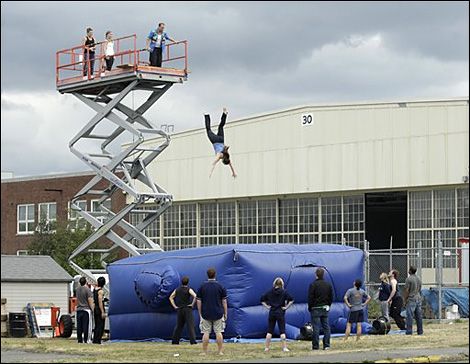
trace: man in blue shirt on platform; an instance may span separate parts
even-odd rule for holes
[[[146,49],[150,52],[150,56],[149,60],[150,62],[150,66],[162,67],[162,62],[163,54],[165,50],[165,41],[169,40],[174,43],[177,42],[169,37],[165,31],[164,32],[165,27],[165,23],[159,23],[157,28],[151,31],[148,36],[146,42]]]
[[[203,354],[206,355],[208,347],[210,332],[215,331],[219,355],[223,355],[223,334],[225,327],[225,323],[227,319],[227,294],[226,290],[221,284],[216,281],[216,273],[215,269],[211,268],[207,271],[208,280],[202,284],[197,293],[197,305],[200,318],[200,330],[203,335]]]

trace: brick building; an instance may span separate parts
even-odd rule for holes
[[[27,247],[39,222],[44,221],[52,225],[67,222],[80,226],[84,221],[78,218],[74,211],[70,210],[69,206],[71,198],[95,175],[91,172],[78,172],[80,173],[50,175],[18,178],[1,179],[1,254],[17,254],[26,253]],[[110,201],[112,211],[118,211],[122,209],[127,201],[123,193],[116,193]],[[96,196],[85,196],[78,203],[93,209],[96,204]],[[105,188],[109,183],[103,179],[96,188]]]

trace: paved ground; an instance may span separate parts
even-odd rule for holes
[[[246,361],[240,361],[244,363],[317,363],[326,362],[333,363],[372,362],[380,360],[394,359],[415,357],[440,355],[444,357],[455,358],[460,360],[464,359],[464,362],[468,362],[469,348],[467,347],[463,347],[461,348],[450,348],[428,349],[410,349],[378,351],[372,351],[341,353],[335,353],[333,349],[327,352],[322,351],[313,353],[309,356],[305,357],[293,357],[271,358]]]
[[[15,350],[6,350],[8,351],[1,350],[1,363],[10,363],[33,362],[50,362],[56,360],[64,360],[71,359],[71,363],[79,360],[79,357],[70,355],[54,353],[40,353],[30,352]]]

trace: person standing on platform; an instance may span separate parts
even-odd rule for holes
[[[104,297],[103,288],[106,283],[105,277],[99,277],[97,280],[97,287],[93,290],[94,310],[94,327],[93,344],[101,344],[102,337],[104,332],[105,325],[106,313],[104,307]]]
[[[84,38],[82,43],[84,47],[83,62],[83,79],[93,78],[94,69],[95,53],[96,44],[95,40],[93,36],[93,30],[90,26],[86,30],[86,35]]]
[[[167,33],[164,31],[165,27],[165,23],[159,23],[157,28],[151,31],[148,36],[146,40],[146,48],[150,53],[150,59],[149,57],[150,66],[158,67],[162,67],[162,61],[165,50],[165,44],[166,40],[170,40],[171,42],[175,43],[176,41],[169,37]]]
[[[316,271],[316,280],[309,286],[308,295],[308,309],[311,315],[311,319],[313,331],[312,340],[312,350],[319,350],[319,343],[320,325],[323,329],[323,350],[329,350],[330,344],[330,338],[331,332],[328,319],[330,308],[333,301],[333,289],[331,284],[324,279],[324,269],[319,267]]]
[[[379,288],[379,294],[378,299],[380,303],[381,311],[381,315],[387,319],[389,322],[390,320],[389,313],[389,309],[390,305],[388,300],[390,296],[391,292],[391,285],[390,285],[387,273],[381,273],[380,276],[381,284]]]
[[[172,344],[177,345],[179,344],[181,333],[186,323],[188,329],[191,345],[196,344],[194,323],[193,308],[196,301],[196,294],[189,286],[189,278],[185,275],[181,281],[181,286],[173,291],[169,299],[172,306],[177,312],[177,324],[174,330],[172,341]]]
[[[105,50],[105,58],[104,56],[105,62],[103,72],[107,71],[111,71],[114,61],[114,46],[113,35],[112,31],[107,31],[105,35],[105,45],[104,43]],[[106,74],[102,74],[103,76]]]
[[[78,343],[87,343],[91,340],[92,326],[92,312],[94,312],[94,306],[93,295],[90,289],[86,284],[87,282],[85,277],[81,277],[79,281],[80,285],[76,291],[77,304],[76,313],[76,317],[77,335]]]
[[[363,310],[367,305],[372,298],[361,288],[363,282],[359,279],[354,280],[354,287],[349,289],[346,293],[344,297],[344,301],[350,309],[344,340],[347,340],[350,334],[352,325],[354,323],[356,323],[356,340],[358,341],[362,333],[362,322],[364,321],[364,317]],[[365,299],[365,302],[362,301]]]
[[[203,335],[202,341],[203,343],[203,354],[206,355],[207,353],[209,341],[209,337],[212,331],[215,332],[219,355],[223,355],[223,334],[227,317],[228,310],[226,289],[222,285],[216,281],[216,273],[215,269],[211,268],[207,272],[208,280],[202,284],[197,293],[197,305],[200,318],[200,330]]]
[[[270,350],[271,339],[275,328],[276,323],[277,323],[282,343],[282,348],[283,352],[289,352],[286,341],[285,325],[286,327],[285,318],[285,313],[289,307],[293,304],[294,300],[284,288],[284,282],[282,278],[278,277],[273,281],[273,288],[263,295],[260,300],[262,305],[269,310],[268,323],[268,328],[266,336],[265,349],[266,352]]]
[[[421,288],[422,284],[420,278],[416,274],[417,269],[413,266],[410,266],[409,271],[409,275],[405,281],[404,302],[406,309],[406,335],[412,335],[413,318],[415,318],[417,327],[417,331],[418,335],[422,335],[423,333],[422,310],[421,309]]]
[[[390,271],[389,275],[391,288],[391,293],[388,302],[390,305],[390,311],[389,315],[395,320],[395,322],[401,331],[406,329],[405,321],[401,315],[401,313],[403,306],[403,299],[400,294],[397,280],[399,273],[396,269]]]
[[[232,173],[232,177],[236,178],[237,176],[232,163],[231,164],[230,156],[228,152],[229,146],[224,145],[224,127],[228,113],[227,109],[223,107],[223,111],[217,134],[216,134],[211,130],[211,126],[210,115],[204,113],[205,120],[205,124],[207,135],[209,139],[213,146],[214,150],[216,154],[216,159],[212,164],[212,168],[209,177],[210,178],[218,162],[221,160],[223,164],[228,165],[231,169]]]

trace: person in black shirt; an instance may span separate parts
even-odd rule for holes
[[[191,344],[196,344],[193,312],[193,308],[196,301],[196,294],[189,286],[189,278],[185,275],[181,281],[181,286],[173,291],[169,299],[172,306],[177,312],[177,323],[173,333],[172,344],[178,345],[180,340],[181,333],[185,324],[187,324],[189,333],[190,341]]]
[[[285,353],[289,351],[287,347],[285,331],[285,312],[293,303],[293,299],[284,288],[284,281],[279,277],[273,281],[273,288],[261,297],[261,304],[269,310],[268,323],[268,328],[266,338],[266,344],[265,351],[269,351],[272,336],[276,323],[278,324],[279,331],[282,342],[282,349]]]
[[[102,337],[104,332],[106,313],[104,307],[104,301],[103,288],[106,283],[105,277],[99,277],[97,280],[97,288],[95,288],[93,292],[94,306],[94,321],[95,325],[94,327],[93,344],[101,344]]]
[[[333,290],[331,284],[324,280],[324,269],[319,267],[316,271],[316,275],[317,279],[309,286],[308,295],[308,307],[311,317],[313,331],[312,342],[312,350],[319,350],[319,343],[320,325],[323,329],[324,334],[323,341],[323,349],[328,350],[330,346],[330,328],[328,320],[330,307],[333,301]]]
[[[83,40],[83,52],[84,50],[83,58],[83,78],[85,79],[89,78],[93,79],[94,68],[95,54],[96,42],[93,36],[93,30],[90,26],[86,30],[86,35]]]
[[[392,288],[389,282],[388,275],[387,273],[381,273],[380,276],[381,284],[379,288],[379,294],[378,299],[380,303],[381,311],[382,316],[386,318],[390,322],[389,311],[390,304],[388,300],[391,294]]]

